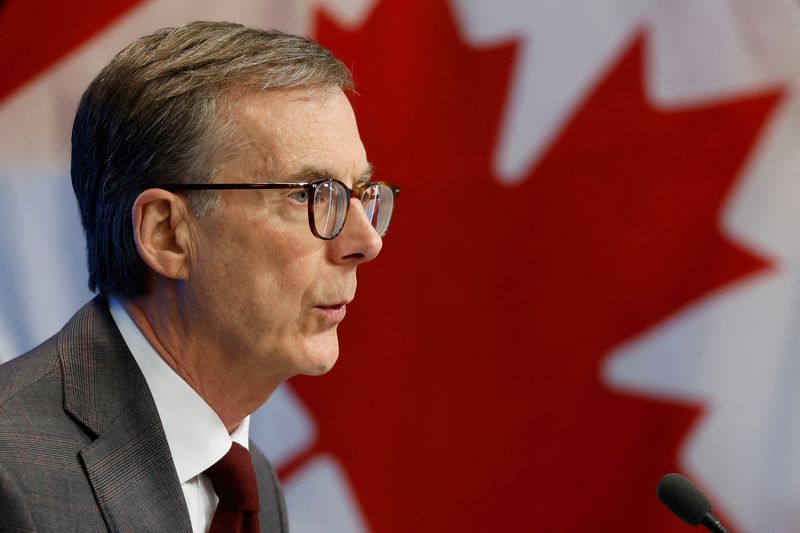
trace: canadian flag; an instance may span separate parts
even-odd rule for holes
[[[333,371],[321,378],[295,378],[253,417],[252,435],[281,471],[294,532],[586,531],[683,531],[686,526],[659,504],[654,487],[662,474],[678,470],[694,480],[714,502],[715,513],[734,531],[800,531],[800,285],[800,67],[800,6],[793,0],[301,0],[166,0],[75,3],[11,0],[0,4],[0,359],[12,357],[51,335],[89,295],[85,287],[84,247],[68,177],[69,131],[77,100],[92,77],[121,47],[152,29],[199,19],[225,19],[313,35],[353,69],[359,94],[352,98],[365,144],[378,176],[403,186],[395,220],[380,259],[361,269],[359,295],[340,331],[342,356]]]

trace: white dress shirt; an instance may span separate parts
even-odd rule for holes
[[[248,449],[249,415],[231,435],[214,410],[163,360],[149,343],[117,299],[109,297],[110,313],[143,374],[155,402],[165,433],[186,501],[194,533],[205,533],[209,528],[218,500],[209,479],[202,473],[225,455],[234,441]]]

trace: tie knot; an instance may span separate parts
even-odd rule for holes
[[[259,512],[259,503],[256,479],[250,454],[246,448],[234,442],[230,449],[223,458],[206,470],[205,473],[211,481],[215,491],[220,500],[220,504],[239,511],[255,513]]]

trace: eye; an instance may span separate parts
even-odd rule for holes
[[[299,189],[294,191],[288,195],[290,199],[296,202],[304,204],[308,202],[308,191],[304,189]]]

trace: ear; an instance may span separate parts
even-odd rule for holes
[[[143,260],[153,271],[169,279],[188,279],[190,270],[191,236],[189,214],[185,202],[178,196],[162,189],[147,189],[136,198],[132,211],[133,226],[135,243],[139,254]]]

